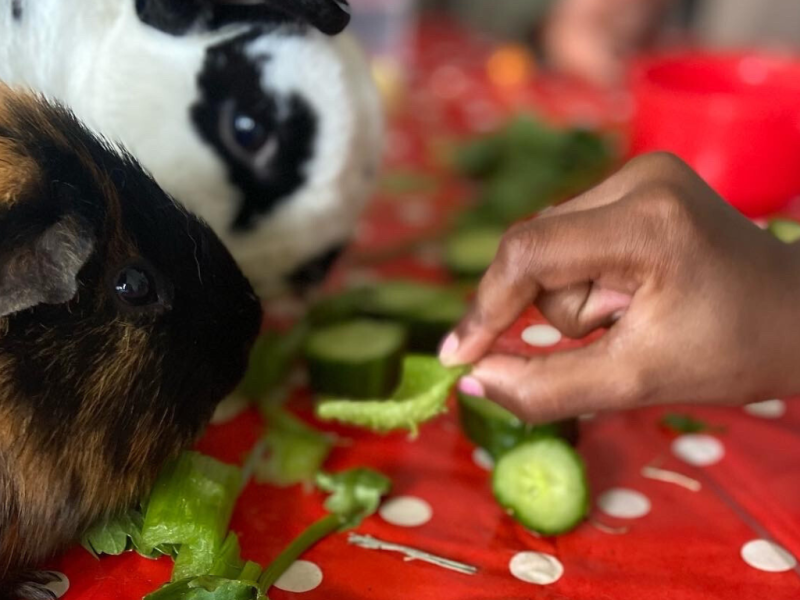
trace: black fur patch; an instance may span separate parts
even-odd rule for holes
[[[342,245],[330,249],[319,256],[312,259],[294,270],[289,276],[289,283],[295,291],[302,293],[322,283],[325,278],[332,267],[342,254],[346,246]]]
[[[312,156],[313,144],[317,129],[316,117],[308,104],[300,96],[277,97],[261,87],[262,69],[269,70],[268,57],[263,57],[258,65],[245,56],[244,51],[248,43],[266,32],[260,29],[208,48],[203,69],[197,79],[201,98],[192,108],[192,118],[199,132],[225,162],[228,168],[229,179],[241,192],[242,200],[232,226],[233,230],[246,231],[256,225],[258,219],[267,215],[282,201],[298,189],[305,181],[303,169]],[[230,141],[223,140],[223,128],[231,128],[233,124],[226,122],[225,104],[233,103],[233,114],[245,114],[277,142],[277,150],[265,171],[259,174],[230,147]]]
[[[12,0],[12,16],[15,21],[19,21],[22,19],[23,13],[22,0]]]
[[[212,7],[207,0],[136,0],[136,8],[137,14],[142,22],[166,33],[173,35],[183,35],[196,26],[200,26],[211,20],[213,12]]]
[[[290,26],[296,33],[301,33],[310,25],[329,35],[338,34],[346,28],[350,20],[349,4],[343,0],[264,0],[255,4],[240,4],[207,0],[136,0],[136,10],[141,22],[172,35],[184,35],[193,30],[215,30],[230,24],[255,23],[271,26]]]
[[[35,237],[69,214],[89,226],[96,241],[94,251],[79,273],[77,295],[70,303],[42,304],[8,317],[8,330],[0,339],[0,353],[13,359],[14,379],[20,393],[15,396],[37,415],[30,432],[42,449],[60,456],[63,439],[80,434],[73,429],[76,418],[87,399],[83,395],[88,377],[95,377],[119,358],[117,344],[127,326],[145,333],[146,345],[132,348],[143,357],[130,381],[114,381],[120,398],[108,399],[108,411],[98,411],[96,427],[107,432],[108,454],[121,470],[140,415],[163,415],[175,427],[175,436],[190,438],[203,426],[218,401],[236,385],[246,366],[247,351],[260,326],[261,305],[223,244],[204,223],[181,208],[130,158],[94,137],[70,114],[61,110],[48,113],[69,147],[62,147],[36,128],[12,132],[0,127],[0,137],[12,137],[42,169],[41,190],[0,213],[0,255],[13,254],[20,241]],[[109,279],[124,262],[145,258],[175,289],[171,310],[161,313],[133,313],[119,310]],[[91,166],[100,172],[116,174],[111,178],[122,209],[115,222],[108,221],[108,192],[100,188]],[[133,242],[133,256],[109,258],[108,250],[119,229]],[[152,440],[155,457],[160,446],[174,446],[174,439]],[[83,148],[91,165],[87,165],[71,148]],[[61,194],[65,183],[71,191],[67,197]]]

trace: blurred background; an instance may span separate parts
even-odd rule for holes
[[[502,124],[492,109],[500,106],[504,119],[520,112],[534,113],[548,123],[614,132],[620,141],[620,158],[657,150],[673,151],[698,171],[720,194],[750,217],[763,217],[784,209],[800,195],[800,60],[796,53],[800,38],[800,0],[352,0],[354,18],[352,29],[372,56],[373,70],[385,97],[390,116],[413,113],[430,138],[441,129],[472,134],[490,131]]]

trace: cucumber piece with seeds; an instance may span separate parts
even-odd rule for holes
[[[577,526],[586,516],[589,506],[589,488],[584,463],[581,457],[566,441],[556,438],[543,438],[522,443],[500,457],[494,468],[492,485],[495,498],[516,520],[529,529],[544,535],[555,535],[567,532]]]
[[[356,398],[370,398],[389,394],[398,382],[407,335],[405,328],[397,324],[367,319],[359,319],[336,324],[317,330],[310,335],[306,345],[306,356],[312,390],[319,395]]]

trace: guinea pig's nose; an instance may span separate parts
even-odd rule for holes
[[[288,275],[287,281],[293,292],[301,295],[305,295],[314,288],[322,283],[333,266],[344,251],[344,246],[340,245],[332,248],[304,263],[298,267]]]

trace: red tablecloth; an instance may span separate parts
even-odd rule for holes
[[[355,443],[336,448],[326,466],[333,471],[356,465],[372,466],[391,476],[395,485],[388,511],[367,520],[357,531],[477,566],[477,575],[464,575],[388,552],[362,549],[348,544],[347,535],[332,536],[311,550],[282,587],[298,590],[314,586],[307,592],[272,590],[272,600],[295,598],[306,600],[349,598],[467,600],[575,599],[652,600],[748,599],[793,600],[800,598],[800,571],[793,557],[800,554],[800,401],[780,399],[753,409],[693,408],[678,409],[725,429],[722,433],[677,438],[658,426],[664,407],[582,419],[580,450],[587,462],[595,503],[591,519],[570,534],[551,539],[536,537],[512,521],[491,498],[486,460],[460,433],[455,410],[425,426],[416,442],[401,435],[382,437],[339,428],[338,432]],[[420,57],[404,112],[395,118],[389,138],[388,168],[413,168],[435,176],[434,189],[379,195],[358,233],[357,249],[388,247],[434,227],[466,197],[463,187],[443,173],[435,157],[437,144],[450,135],[490,128],[516,107],[537,105],[555,120],[618,126],[628,118],[631,104],[624,93],[599,94],[564,82],[543,79],[522,89],[500,90],[488,86],[483,69],[487,48],[446,29],[420,36]],[[264,564],[323,511],[318,493],[250,484],[237,505],[231,528],[240,534],[244,557]],[[132,554],[97,560],[78,547],[51,565],[70,579],[66,600],[137,600],[169,578],[171,560],[149,561]],[[240,463],[264,428],[254,410],[224,425],[212,426],[198,448],[225,461]],[[377,267],[359,268],[342,275],[354,279],[401,277],[435,280],[444,277],[434,255],[423,245],[415,256]],[[562,349],[577,342],[559,341],[547,348],[531,347],[521,336],[542,344],[555,342],[551,328],[527,329],[545,323],[533,312],[511,330],[501,343],[518,352],[538,352]],[[650,465],[689,476],[699,490],[645,477],[642,470]],[[299,414],[310,419],[310,400],[301,386],[293,402]]]

